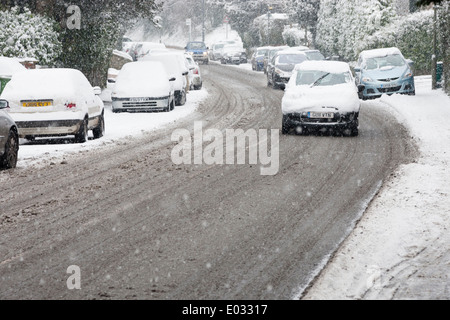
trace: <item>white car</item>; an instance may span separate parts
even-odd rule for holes
[[[187,78],[189,71],[186,65],[186,61],[182,52],[170,51],[170,52],[150,54],[142,58],[141,61],[157,61],[161,62],[164,66],[170,78],[176,78],[173,82],[175,97],[175,105],[178,106],[186,104],[187,82]]]
[[[200,90],[202,87],[202,80],[201,73],[199,65],[195,62],[193,58],[190,54],[186,53],[185,57],[188,63],[189,69],[189,86],[191,90]]]
[[[111,96],[112,100],[112,110],[114,113],[121,112],[158,111],[169,111],[173,110],[175,105],[174,98],[174,91],[172,83],[175,79],[170,79],[162,63],[157,61],[139,61],[127,63],[123,66],[117,77],[114,89]]]
[[[295,66],[294,71],[286,87],[282,101],[282,133],[287,134],[292,128],[300,134],[306,131],[317,130],[327,131],[330,129],[334,132],[351,136],[358,136],[359,122],[360,101],[357,93],[365,88],[356,86],[350,67],[347,63],[334,61],[306,61]]]
[[[17,163],[18,156],[19,144],[18,129],[14,121],[10,116],[7,111],[9,107],[8,101],[4,100],[0,100],[0,169],[8,169],[15,168]]]
[[[88,130],[92,130],[95,139],[103,136],[105,130],[104,111],[104,105],[99,96],[102,90],[98,87],[93,88],[86,77],[79,70],[60,68],[54,69],[37,69],[16,73],[3,91],[1,98],[9,101],[10,109],[10,114],[18,126],[20,137],[32,140],[36,137],[42,137],[74,135],[76,142],[82,143],[88,140]]]

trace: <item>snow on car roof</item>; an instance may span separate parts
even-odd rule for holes
[[[8,99],[42,99],[43,97],[55,99],[69,97],[79,96],[86,93],[88,90],[92,90],[92,86],[80,70],[65,68],[51,68],[49,69],[33,69],[20,72],[14,74],[10,82],[5,87],[2,96]]]
[[[342,73],[350,71],[350,69],[349,64],[345,62],[335,61],[325,61],[322,60],[318,61],[306,61],[300,64],[296,64],[294,71],[303,70],[311,70],[327,72],[332,73]]]
[[[117,96],[134,97],[145,96],[149,94],[153,96],[166,96],[169,91],[169,77],[164,67],[162,62],[156,61],[137,61],[125,64],[119,74],[118,74],[114,91]]]
[[[391,48],[382,48],[367,50],[361,51],[360,56],[366,59],[369,58],[379,57],[383,57],[389,55],[393,55],[395,54],[402,55],[400,50],[398,48],[394,47],[389,47]]]
[[[24,66],[20,63],[18,59],[6,57],[0,57],[0,76],[11,76],[16,73],[19,72],[26,70],[25,66]]]

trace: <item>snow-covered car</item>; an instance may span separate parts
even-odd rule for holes
[[[245,50],[242,46],[234,44],[227,44],[222,48],[221,55],[221,63],[224,64],[236,64],[238,65],[242,63],[247,63],[247,56]]]
[[[289,49],[285,49],[277,52],[273,57],[269,63],[267,69],[267,86],[273,86],[273,88],[279,88],[284,89],[285,85],[289,80],[292,74],[295,65],[303,62],[308,60],[308,59],[305,53],[301,51]]]
[[[175,98],[175,105],[177,106],[184,105],[186,102],[187,84],[188,80],[187,79],[189,72],[188,68],[187,68],[183,52],[169,51],[171,52],[149,54],[142,58],[142,61],[158,61],[162,63],[165,67],[166,71],[170,78],[175,78],[174,82],[173,82]]]
[[[54,69],[37,69],[16,73],[3,91],[1,98],[9,101],[10,107],[10,114],[17,124],[20,137],[30,139],[37,137],[44,137],[74,135],[76,142],[82,143],[88,140],[88,131],[92,130],[95,139],[103,136],[105,128],[104,111],[103,101],[99,97],[102,90],[98,87],[92,87],[88,80],[78,69],[56,68]]]
[[[393,47],[389,48],[384,48],[362,51],[359,55],[357,65],[354,69],[355,73],[356,83],[365,85],[365,90],[359,94],[362,99],[380,98],[382,94],[391,94],[398,93],[402,94],[415,95],[415,88],[414,77],[412,69],[412,61],[406,60],[398,48]]]
[[[199,66],[194,60],[190,54],[186,53],[185,57],[188,63],[189,71],[189,84],[190,90],[198,90],[202,88],[202,80],[200,68]]]
[[[125,46],[123,47],[122,51],[124,51],[130,55],[133,59],[133,61],[137,61],[149,54],[151,50],[160,49],[166,49],[166,47],[163,43],[153,42],[127,42]]]
[[[264,67],[264,57],[267,51],[272,47],[266,46],[262,47],[257,47],[251,58],[251,60],[252,70],[257,71],[262,71]]]
[[[210,60],[215,61],[220,60],[221,56],[221,49],[224,47],[225,43],[221,42],[219,43],[214,43],[209,51],[209,58]]]
[[[337,133],[352,136],[357,136],[359,131],[359,123],[360,101],[358,97],[358,91],[363,90],[363,86],[357,87],[349,65],[345,62],[329,61],[306,61],[295,66],[294,71],[286,87],[282,101],[282,133],[287,134],[292,128],[299,134],[311,130],[331,130]]]
[[[318,50],[314,50],[312,49],[310,50],[306,50],[303,52],[307,55],[308,59],[309,60],[326,60],[326,59],[322,53]]]
[[[113,113],[122,112],[161,111],[169,111],[173,110],[175,105],[174,96],[174,91],[172,83],[175,79],[169,77],[162,63],[158,61],[138,61],[125,64],[118,75],[116,81],[114,89],[111,95],[112,103],[112,109]]]
[[[0,95],[3,90],[5,86],[10,80],[15,73],[27,70],[25,66],[19,62],[19,60],[15,58],[12,58],[0,56]]]
[[[17,163],[19,146],[19,141],[18,130],[17,126],[14,121],[11,117],[6,110],[9,109],[9,104],[7,100],[0,100],[0,169],[8,169],[15,168]]]

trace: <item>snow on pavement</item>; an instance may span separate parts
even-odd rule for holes
[[[379,101],[379,105],[405,125],[419,147],[420,155],[416,162],[401,166],[375,197],[360,221],[309,290],[301,298],[301,292],[295,299],[365,299],[450,299],[450,232],[450,171],[447,167],[450,163],[450,98],[444,94],[442,90],[431,90],[431,76],[416,77],[416,96],[383,96]]]

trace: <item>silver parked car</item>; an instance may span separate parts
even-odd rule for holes
[[[18,156],[19,144],[18,129],[13,119],[9,115],[6,111],[9,107],[8,101],[2,99],[0,102],[0,169],[6,169],[15,168],[16,166]]]

